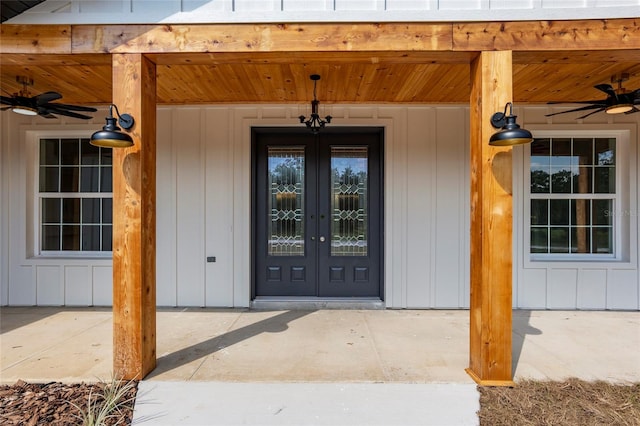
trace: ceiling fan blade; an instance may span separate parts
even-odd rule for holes
[[[48,109],[67,110],[76,111],[93,112],[97,112],[97,109],[92,107],[87,107],[83,106],[66,104],[56,103],[47,103],[40,106]]]
[[[595,109],[601,110],[604,109],[604,105],[588,105],[588,106],[577,108],[571,110],[563,111],[547,114],[544,116],[548,117],[556,115],[568,113],[581,111],[585,111]],[[597,110],[593,113],[598,112]]]
[[[593,87],[603,92],[612,97],[617,98],[617,95],[613,87],[609,84],[599,84]]]
[[[53,114],[58,115],[62,115],[75,118],[82,119],[92,119],[93,117],[86,115],[73,112],[64,110],[47,109],[43,108],[39,108],[38,113],[39,115],[44,116]]]
[[[16,103],[15,99],[10,97],[0,96],[0,103],[14,106]]]
[[[38,95],[33,98],[38,106],[40,106],[54,100],[61,99],[62,95],[56,92],[50,91]]]
[[[583,119],[588,117],[592,115],[605,110],[605,108],[599,108],[598,110],[591,112],[588,114],[578,117],[576,118],[579,119]]]

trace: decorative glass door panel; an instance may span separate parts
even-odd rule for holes
[[[367,256],[367,218],[368,202],[367,198],[368,182],[368,147],[351,147],[331,146],[331,186],[332,190],[331,203],[332,220],[331,225],[331,256]]]
[[[282,129],[266,128],[253,130],[254,160],[254,221],[253,225],[254,245],[254,296],[363,297],[379,297],[381,293],[381,250],[382,244],[381,147],[382,129],[325,129],[319,134],[312,134],[305,129]]]
[[[305,152],[304,147],[270,147],[268,149],[268,182],[270,194],[267,212],[270,222],[267,252],[269,256],[304,256],[304,236],[305,224],[304,219],[305,209],[304,205],[305,169]]]

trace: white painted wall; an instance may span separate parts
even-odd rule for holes
[[[297,126],[298,108],[284,105],[234,106],[163,106],[158,108],[157,195],[157,301],[159,306],[248,306],[250,295],[250,175],[250,130],[252,126]],[[464,106],[334,106],[332,126],[385,126],[385,303],[392,308],[453,308],[469,306],[469,208],[468,107]],[[31,256],[28,244],[31,221],[28,214],[29,142],[25,135],[45,129],[51,131],[85,131],[87,135],[103,125],[104,110],[96,113],[92,123],[24,117],[7,111],[0,113],[2,128],[0,146],[0,293],[2,305],[111,305],[111,261],[107,259],[44,259]],[[626,263],[532,263],[525,260],[523,210],[524,147],[514,149],[514,306],[524,308],[559,309],[639,309],[638,238],[638,214],[630,220],[629,232],[633,232],[630,257]],[[559,128],[612,128],[620,125],[633,131],[632,144],[637,144],[640,114],[612,117],[599,113],[589,118],[587,124],[576,122],[570,114],[547,118],[548,106],[532,106],[518,109],[519,123],[536,127],[552,124]],[[630,210],[638,211],[638,150],[634,148],[629,161],[633,180]],[[206,256],[216,256],[216,263],[206,263]]]
[[[268,23],[281,22],[350,22],[489,21],[546,20],[637,18],[640,0],[214,0],[49,0],[6,22],[16,24],[80,24],[197,23],[256,22]]]

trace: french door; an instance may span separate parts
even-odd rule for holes
[[[323,129],[319,134],[312,134],[306,129],[281,129],[255,128],[253,132],[254,164],[254,186],[253,237],[255,296],[360,297],[381,297],[382,221],[382,176],[381,153],[383,133],[381,128]]]

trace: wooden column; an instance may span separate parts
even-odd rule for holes
[[[155,218],[156,196],[156,65],[141,54],[113,54],[113,100],[120,112],[130,114],[136,122],[130,132],[135,144],[129,148],[113,148],[113,274],[114,374],[120,379],[141,379],[156,367],[156,222]]]
[[[506,103],[512,101],[512,51],[487,51],[481,52],[471,65],[470,133],[471,145],[471,251],[470,344],[470,363],[467,371],[477,383],[484,385],[512,385],[512,379],[512,163],[510,147],[492,147],[488,145],[489,139],[496,130],[490,123],[490,117],[497,111],[503,112]]]

